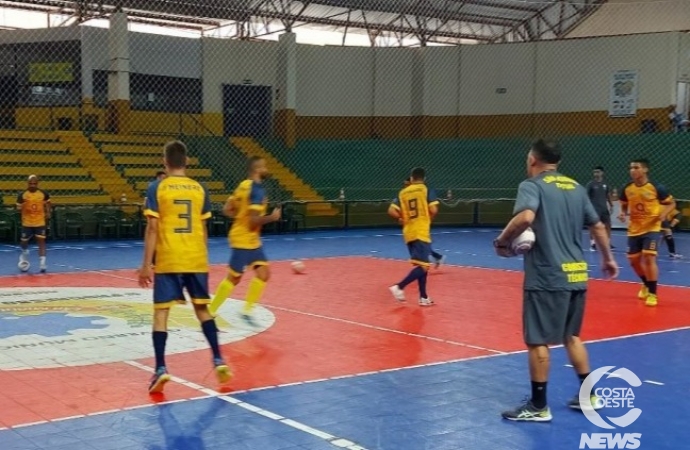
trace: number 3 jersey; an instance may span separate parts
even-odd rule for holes
[[[158,231],[156,243],[156,273],[205,273],[209,271],[208,251],[205,228],[207,219],[211,216],[211,203],[209,193],[199,182],[185,176],[169,176],[165,179],[152,182],[149,186],[146,196],[145,216],[158,218]]]
[[[428,189],[426,185],[422,183],[413,183],[400,191],[398,197],[393,200],[392,206],[400,211],[401,216],[403,223],[403,237],[406,243],[418,240],[427,243],[431,243],[431,219],[429,211],[429,207],[439,203],[433,190]]]

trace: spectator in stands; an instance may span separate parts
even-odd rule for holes
[[[674,133],[687,132],[689,122],[686,116],[682,113],[677,111],[677,105],[670,105],[668,109],[671,128]]]

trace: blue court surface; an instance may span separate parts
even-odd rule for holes
[[[300,380],[220,393],[181,378],[176,381],[196,391],[196,395],[155,404],[139,385],[127,394],[141,399],[133,406],[24,423],[5,422],[0,432],[0,450],[214,450],[379,449],[384,450],[641,448],[656,449],[681,449],[690,446],[690,376],[690,292],[689,259],[670,260],[662,243],[659,258],[660,286],[676,289],[668,300],[681,327],[665,314],[662,296],[658,309],[646,309],[633,301],[604,309],[607,314],[587,316],[598,328],[612,331],[588,343],[592,369],[607,366],[628,368],[642,383],[633,387],[617,377],[602,378],[598,386],[613,388],[642,411],[638,419],[626,427],[599,428],[581,413],[565,405],[580,387],[562,347],[553,348],[548,396],[554,420],[549,423],[513,423],[502,420],[499,412],[518,405],[530,391],[526,354],[521,350],[520,329],[505,347],[494,349],[488,342],[470,346],[490,351],[467,357],[427,359],[417,364],[321,377],[305,376]],[[372,260],[371,279],[388,272],[383,263],[405,261],[408,256],[398,229],[315,232],[264,237],[266,252],[272,261],[304,259],[309,267],[310,260],[362,257]],[[95,274],[135,269],[141,261],[142,246],[140,241],[58,241],[49,243],[49,274]],[[445,255],[448,268],[483,268],[497,280],[522,269],[520,258],[503,259],[494,255],[491,243],[498,229],[435,228],[433,247]],[[421,351],[413,339],[466,343],[455,335],[433,338],[434,326],[457,330],[458,336],[467,328],[496,327],[495,318],[473,313],[470,304],[462,315],[447,317],[441,305],[419,313],[428,315],[425,332],[406,329],[403,322],[399,331],[411,340],[406,346],[389,347],[390,354]],[[490,279],[467,297],[468,281],[442,269],[428,282],[442,287],[460,302],[491,302],[497,291]],[[18,248],[7,245],[0,247],[0,279],[14,286],[47,287],[39,274],[17,274]],[[632,289],[631,282],[638,283],[625,258],[625,235],[616,230],[613,242],[622,273],[619,281],[597,289]],[[604,435],[601,446],[581,447],[582,434],[637,434],[640,446],[608,444]],[[220,265],[227,264],[228,252],[225,238],[210,238],[211,262]],[[335,270],[320,280],[327,285],[345,277],[344,283],[366,284]],[[678,253],[690,252],[690,235],[676,234]],[[598,277],[598,253],[586,251],[593,279]],[[626,414],[627,408],[605,408],[601,415],[613,418]],[[336,362],[346,354],[327,346],[328,354],[319,356]],[[243,366],[248,377],[261,376],[265,366]],[[284,340],[270,348],[272,352],[290,351],[290,340]],[[290,352],[294,366],[313,355]],[[649,331],[621,335],[617,330],[637,330],[637,325],[649,325]],[[330,340],[329,321],[322,322],[322,340]],[[640,316],[625,315],[625,308],[640,308]],[[383,279],[375,282],[385,286],[397,280]],[[376,317],[394,312],[376,309]],[[98,386],[100,378],[83,380]],[[366,313],[368,306],[352,304]],[[583,246],[588,247],[588,237],[583,234]],[[647,324],[621,322],[646,320]],[[268,337],[279,330],[264,331]],[[394,302],[385,296],[379,302]],[[23,372],[12,371],[15,379]],[[592,302],[602,304],[606,298]]]

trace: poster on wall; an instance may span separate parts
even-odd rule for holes
[[[638,92],[638,70],[620,70],[613,73],[611,78],[610,87],[609,117],[628,117],[635,116],[637,112]]]

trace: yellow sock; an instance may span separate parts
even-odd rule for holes
[[[266,283],[258,278],[254,277],[250,282],[246,296],[246,302],[244,308],[244,313],[249,314],[261,296],[265,287]]]
[[[222,305],[231,293],[235,287],[226,277],[219,285],[213,298],[209,306],[209,312],[214,316],[218,310]]]

